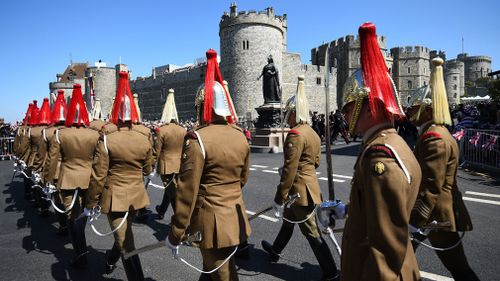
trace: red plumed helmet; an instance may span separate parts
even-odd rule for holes
[[[82,126],[82,125],[89,126],[89,114],[85,102],[84,102],[80,84],[74,84],[72,96],[67,114],[65,124],[65,126],[69,127],[73,125]]]
[[[210,123],[212,118],[213,105],[214,101],[214,82],[218,82],[222,87],[224,92],[225,98],[228,104],[227,106],[229,109],[230,116],[226,116],[228,123],[232,124],[238,122],[238,118],[234,109],[231,99],[227,90],[224,86],[223,80],[217,60],[217,54],[215,50],[210,49],[206,52],[207,62],[207,66],[206,70],[204,88],[204,92],[203,119],[206,124]]]
[[[52,123],[57,124],[55,123],[65,122],[66,118],[67,108],[63,90],[58,90],[58,94],[55,102],[54,103],[52,111],[51,116]]]
[[[367,22],[359,27],[359,34],[362,72],[365,85],[369,90],[368,97],[372,116],[377,117],[384,113],[391,121],[394,117],[405,117],[398,101],[397,93],[393,86],[385,60],[382,55],[377,39],[375,24]]]
[[[40,125],[47,125],[51,124],[51,114],[50,110],[49,99],[48,98],[44,98],[39,114],[39,118],[38,123]]]
[[[23,125],[28,125],[29,119],[30,119],[33,107],[33,103],[29,103],[29,105],[25,116],[23,121]]]
[[[118,121],[127,122],[129,121],[136,124],[141,122],[130,88],[127,72],[120,72],[119,77],[118,86],[112,110],[110,121],[111,123],[118,124]]]
[[[29,120],[28,124],[31,126],[35,126],[38,125],[38,121],[39,109],[37,105],[37,101],[35,100],[33,100],[33,105]]]

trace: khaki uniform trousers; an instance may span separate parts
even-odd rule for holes
[[[205,271],[210,271],[219,266],[234,250],[236,246],[230,247],[215,249],[200,249],[203,260],[203,267]],[[207,275],[202,275],[199,280],[226,281],[238,281],[238,275],[236,269],[234,256],[218,270],[210,275],[209,279]]]
[[[301,221],[308,217],[314,210],[315,206],[292,206],[289,208],[285,208],[283,213],[283,217],[289,220],[294,221]],[[303,223],[298,224],[302,234],[306,237],[310,237],[315,238],[320,237],[320,234],[315,215],[313,214],[308,220]],[[283,228],[289,228],[292,232],[295,224],[283,221]]]
[[[87,190],[85,189],[79,189],[78,187],[78,198],[76,198],[75,203],[71,210],[69,210],[66,214],[68,220],[74,220],[83,212],[85,201]],[[65,209],[68,209],[71,205],[75,191],[76,190],[71,190],[61,189],[59,192],[61,199]]]
[[[122,226],[114,233],[115,242],[113,248],[116,247],[122,255],[129,252],[135,250],[135,246],[133,234],[132,229],[132,224],[135,218],[136,210],[130,209],[128,216],[126,220]],[[110,212],[107,216],[111,229],[115,229],[119,226],[123,219],[126,213],[124,212]]]

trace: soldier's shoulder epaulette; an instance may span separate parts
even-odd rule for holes
[[[188,131],[185,136],[186,139],[198,139],[198,135],[193,131]]]
[[[439,139],[442,139],[442,135],[437,132],[430,131],[432,132],[427,132],[423,134],[421,138],[423,142],[426,142]]]
[[[301,132],[295,129],[291,129],[288,133],[289,134],[295,135],[293,134],[297,135],[300,135],[301,133]]]
[[[368,155],[376,153],[384,155],[387,157],[394,158],[394,154],[392,150],[386,146],[384,145],[373,145],[366,149],[365,156]]]
[[[243,129],[242,128],[238,126],[233,124],[229,124],[230,126],[231,127],[241,132],[243,132]]]
[[[147,137],[149,137],[151,133],[151,131],[148,127],[138,124],[140,125],[133,125],[131,129],[142,134],[146,136]]]
[[[107,135],[118,131],[118,127],[115,124],[111,123],[106,123],[101,129],[101,133]]]

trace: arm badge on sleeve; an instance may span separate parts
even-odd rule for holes
[[[385,171],[385,165],[381,162],[380,161],[376,163],[374,167],[375,172],[379,175],[382,175]]]

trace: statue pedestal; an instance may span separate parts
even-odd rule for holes
[[[283,151],[283,140],[281,126],[280,103],[268,103],[256,108],[259,115],[256,123],[255,124],[255,133],[252,137],[252,143],[251,148],[252,152],[271,152],[275,153]],[[284,137],[286,138],[289,128],[284,128]]]

